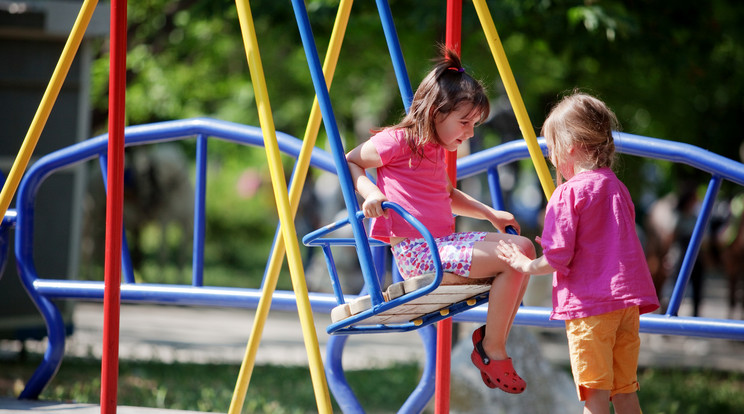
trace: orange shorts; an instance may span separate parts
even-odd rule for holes
[[[631,393],[638,390],[637,373],[638,358],[640,346],[639,327],[639,308],[636,306],[599,315],[565,321],[568,340],[571,367],[580,401],[586,400],[585,389],[610,390],[612,396],[619,393]]]

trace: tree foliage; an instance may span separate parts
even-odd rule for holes
[[[737,118],[742,112],[742,65],[744,58],[742,19],[744,8],[739,3],[723,1],[526,1],[506,0],[488,4],[534,123],[539,126],[548,105],[561,91],[575,87],[587,88],[602,96],[617,110],[628,131],[709,146],[717,153],[730,152],[727,140],[736,135]],[[155,0],[129,4],[128,122],[137,123],[199,115],[213,116],[234,121],[256,122],[251,83],[234,3],[226,0]],[[385,122],[400,116],[399,99],[375,4],[358,1],[353,7],[334,84],[334,105],[343,124],[370,112],[374,122]],[[290,1],[259,0],[250,3],[278,126],[295,132],[302,129],[313,91]],[[444,39],[445,2],[391,1],[391,7],[413,85],[417,84],[436,52],[435,43]],[[463,58],[466,65],[495,85],[498,77],[473,8],[463,2]],[[323,57],[336,13],[337,0],[314,0],[306,2],[318,48]],[[98,70],[98,110],[105,111],[105,70]],[[109,61],[104,54],[97,63],[105,68]]]
[[[561,93],[578,87],[599,95],[614,108],[626,132],[691,143],[738,160],[744,106],[744,29],[740,23],[744,15],[744,5],[724,0],[698,1],[501,0],[488,4],[533,125],[538,129],[548,109]],[[153,0],[129,3],[127,119],[132,124],[204,115],[257,126],[259,122],[234,2],[226,0]],[[375,3],[355,2],[331,90],[335,117],[349,146],[367,138],[369,128],[392,123],[402,115],[403,108]],[[290,1],[256,0],[250,3],[277,130],[302,137],[314,93]],[[436,43],[444,41],[446,1],[392,0],[390,5],[413,87],[426,73],[436,52]],[[497,107],[510,113],[504,102],[501,82],[472,4],[463,3],[462,56],[467,69],[486,83]],[[307,0],[306,4],[320,56],[325,54],[338,5],[338,0]],[[107,66],[108,58],[104,52],[96,64],[95,93],[97,130],[105,130]],[[514,137],[515,123],[507,119],[505,126],[495,122],[478,131],[488,146]],[[666,182],[685,171],[666,171]]]

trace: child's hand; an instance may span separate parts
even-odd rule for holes
[[[532,260],[522,253],[522,251],[513,243],[500,240],[498,245],[496,247],[498,252],[497,254],[498,258],[502,260],[517,271],[524,273],[530,273],[530,267],[532,263]]]
[[[519,224],[516,219],[511,213],[504,211],[497,210],[493,210],[493,214],[494,216],[491,221],[495,228],[499,229],[499,231],[505,232],[506,228],[510,226],[514,228],[517,232],[518,235],[521,231]]]
[[[388,212],[382,208],[382,203],[389,200],[381,192],[377,192],[367,197],[363,203],[362,208],[365,217],[370,218],[375,218],[381,216],[388,217]]]

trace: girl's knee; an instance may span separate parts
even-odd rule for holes
[[[524,255],[531,259],[536,259],[536,249],[534,243],[529,239],[523,236],[517,236],[517,239],[512,240],[517,247],[521,250]]]

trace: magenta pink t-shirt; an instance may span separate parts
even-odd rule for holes
[[[567,320],[597,315],[616,310],[638,305],[641,313],[648,313],[658,308],[659,304],[642,247],[635,229],[635,212],[631,197],[626,187],[608,167],[578,174],[557,188],[548,202],[542,239],[543,254],[555,270],[553,282],[553,311],[550,319]]]
[[[424,158],[413,157],[402,130],[386,129],[370,138],[382,161],[382,166],[377,168],[377,185],[389,200],[398,204],[423,223],[435,238],[445,236],[453,232],[454,219],[452,215],[450,194],[448,190],[448,180],[446,171],[445,156],[446,150],[438,144],[427,144],[424,148]],[[380,217],[373,220],[370,235],[376,239],[388,242],[390,237],[420,238],[421,234],[396,213],[390,211],[389,218]]]

